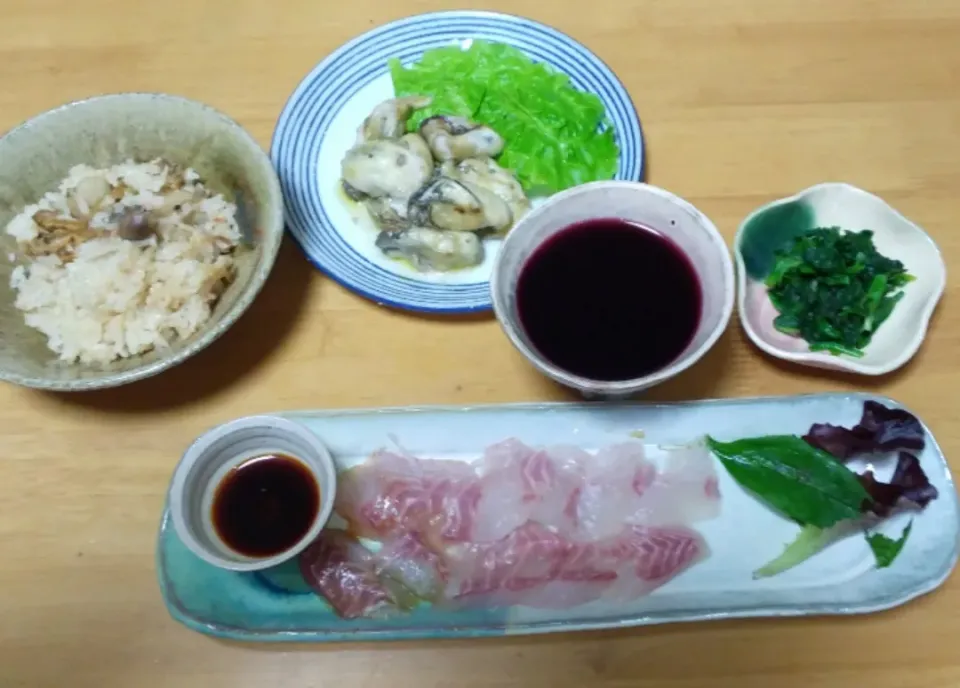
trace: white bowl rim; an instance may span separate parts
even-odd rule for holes
[[[204,333],[190,338],[189,342],[176,353],[123,372],[103,371],[102,375],[76,380],[57,380],[43,377],[14,374],[0,368],[0,380],[27,388],[55,392],[83,392],[118,387],[153,376],[172,368],[202,351],[224,334],[241,316],[259,294],[267,277],[252,282],[227,312],[216,322],[216,326]],[[0,140],[18,135],[36,124],[73,108],[106,101],[162,99],[181,103],[205,111],[221,120],[238,136],[248,143],[255,158],[268,173],[270,193],[275,199],[272,222],[282,235],[285,230],[283,215],[283,199],[279,179],[268,155],[248,131],[233,118],[203,102],[178,95],[159,92],[132,91],[101,94],[66,102],[32,116],[0,135]],[[277,241],[274,250],[263,255],[261,269],[268,278],[276,259],[282,241]]]
[[[717,342],[729,325],[735,300],[736,283],[734,277],[733,261],[724,238],[709,217],[683,198],[663,188],[644,182],[617,180],[601,180],[575,186],[555,194],[519,220],[518,226],[541,214],[554,205],[574,196],[584,195],[611,188],[619,188],[639,193],[660,196],[695,216],[721,251],[723,282],[730,287],[725,292],[718,323],[699,347],[665,367],[651,374],[627,380],[611,381],[599,381],[572,374],[556,366],[525,345],[519,336],[517,327],[506,318],[506,306],[498,295],[498,286],[503,258],[510,250],[515,228],[505,238],[491,273],[490,286],[495,316],[515,348],[543,374],[559,382],[588,394],[605,395],[625,395],[655,386],[683,372],[698,362]]]
[[[737,300],[740,323],[751,341],[759,348],[771,356],[803,365],[870,376],[886,375],[905,365],[919,351],[929,329],[929,323],[945,291],[947,267],[939,246],[930,234],[879,196],[847,182],[828,182],[815,184],[789,196],[776,199],[758,207],[745,217],[739,226],[734,238],[733,251],[737,269]],[[850,359],[819,352],[790,352],[770,344],[762,339],[752,326],[745,307],[747,279],[745,266],[740,247],[745,228],[754,217],[772,208],[797,201],[824,189],[864,195],[875,199],[884,205],[890,213],[898,217],[926,238],[934,249],[941,266],[940,278],[935,294],[924,305],[921,317],[921,326],[903,348],[899,354],[883,364],[867,365],[855,359]]]
[[[198,557],[219,568],[242,572],[257,571],[279,565],[297,556],[311,544],[325,527],[333,514],[337,488],[337,472],[336,463],[329,449],[319,436],[303,424],[280,415],[260,414],[237,418],[209,429],[195,439],[184,452],[173,473],[167,495],[168,508],[175,531],[185,546]],[[309,468],[312,474],[323,473],[316,476],[321,497],[321,503],[315,520],[311,527],[297,543],[281,553],[267,558],[244,561],[233,561],[216,555],[201,545],[186,524],[182,507],[182,497],[186,489],[186,479],[199,458],[217,441],[236,432],[249,428],[271,428],[297,437],[307,443],[319,458],[317,471],[302,457],[293,457]]]

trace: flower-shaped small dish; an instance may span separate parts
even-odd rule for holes
[[[939,248],[928,234],[877,196],[846,183],[822,183],[806,189],[792,196],[776,200],[753,211],[741,224],[734,241],[734,253],[738,276],[738,306],[741,323],[748,336],[760,349],[773,356],[799,364],[866,375],[883,375],[898,369],[914,356],[924,340],[931,317],[945,289],[946,267]],[[888,317],[876,330],[860,357],[812,350],[805,339],[780,332],[773,323],[779,313],[770,298],[765,281],[776,263],[775,252],[794,238],[819,227],[838,227],[850,231],[872,230],[874,247],[884,256],[901,262],[913,279],[903,289],[903,295]]]

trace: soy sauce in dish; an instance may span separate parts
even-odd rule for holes
[[[569,373],[594,380],[609,381],[629,380],[655,372],[673,362],[691,342],[701,318],[702,296],[700,281],[690,260],[674,242],[652,228],[613,218],[582,221],[559,231],[536,249],[519,271],[516,295],[520,323],[531,344],[548,360]]]
[[[224,543],[233,550],[246,556],[258,558],[274,556],[292,547],[308,532],[318,512],[320,505],[319,488],[312,474],[300,460],[281,454],[271,453],[247,460],[230,471],[216,488],[213,501],[212,514],[214,528]]]

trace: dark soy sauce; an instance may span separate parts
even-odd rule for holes
[[[701,319],[702,296],[700,282],[692,264],[679,247],[656,230],[618,219],[595,219],[571,225],[544,242],[523,265],[517,283],[517,303],[521,324],[533,346],[548,360],[569,373],[594,380],[617,381],[641,377],[668,366],[689,345]]]
[[[302,462],[282,454],[267,454],[246,461],[230,471],[216,489],[212,509],[213,524],[219,536],[228,547],[243,555],[259,558],[274,556],[292,547],[308,532],[319,510],[320,504],[319,488],[312,474]]]

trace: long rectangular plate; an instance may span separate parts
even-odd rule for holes
[[[755,580],[751,572],[777,555],[796,534],[798,527],[772,512],[739,487],[718,463],[722,509],[720,517],[697,525],[712,550],[711,556],[649,595],[613,609],[593,603],[565,610],[541,610],[522,607],[454,612],[427,606],[390,620],[342,620],[320,598],[297,587],[297,580],[278,588],[277,581],[296,574],[294,567],[267,576],[222,570],[200,561],[178,540],[165,509],[158,541],[158,577],[171,616],[194,630],[219,637],[255,641],[353,641],[495,636],[617,628],[673,622],[753,617],[864,614],[894,607],[935,589],[947,578],[957,562],[960,510],[949,467],[928,429],[928,442],[919,460],[941,495],[917,517],[904,551],[891,567],[879,570],[863,537],[852,537],[833,545],[796,568],[774,577]],[[565,403],[308,411],[280,413],[305,425],[326,443],[342,469],[363,461],[376,449],[398,443],[420,457],[476,459],[486,446],[512,436],[532,445],[567,443],[593,450],[643,431],[645,443],[667,445],[688,442],[707,433],[722,441],[764,434],[804,433],[814,421],[853,425],[859,420],[864,400],[875,399],[892,407],[900,404],[881,397],[861,394],[827,394],[802,396],[703,401],[668,404],[618,403]],[[907,515],[885,524],[885,532],[900,534]],[[879,477],[888,478],[893,461],[876,462]]]

